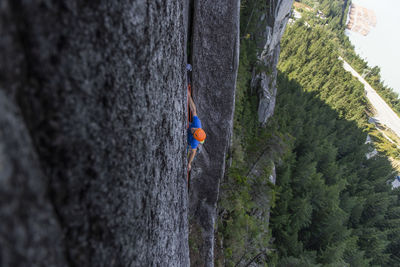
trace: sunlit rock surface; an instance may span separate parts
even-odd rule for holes
[[[277,67],[280,51],[280,41],[286,27],[288,21],[293,0],[268,0],[269,12],[260,16],[260,25],[265,25],[265,30],[262,35],[257,37],[260,41],[259,46],[262,52],[259,56],[260,61],[264,64],[266,70],[259,73],[254,73],[252,81],[252,86],[258,90],[259,94],[259,101],[258,116],[259,122],[263,125],[265,125],[267,121],[273,114],[275,106],[276,94],[276,87]]]

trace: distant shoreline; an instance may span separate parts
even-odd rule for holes
[[[398,10],[400,10],[400,0],[386,0],[382,1],[370,0],[352,0],[353,3],[360,5],[374,11],[377,18],[377,24],[375,28],[371,28],[370,33],[366,36],[356,32],[346,29],[345,33],[349,38],[352,44],[354,45],[356,53],[358,54],[367,61],[370,67],[377,66],[380,68],[381,81],[388,87],[392,88],[394,92],[400,94],[400,77],[398,73],[398,62],[400,62],[400,51],[397,46],[400,42],[400,35],[394,34],[398,29]]]

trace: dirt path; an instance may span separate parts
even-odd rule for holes
[[[366,81],[350,66],[347,62],[340,58],[344,62],[343,66],[346,70],[351,72],[353,76],[357,77],[359,81],[363,83],[366,93],[367,98],[371,103],[375,110],[375,115],[374,119],[380,123],[385,125],[393,131],[400,138],[400,119],[398,116],[388,105]]]

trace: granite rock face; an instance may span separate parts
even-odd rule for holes
[[[63,241],[63,233],[52,205],[47,190],[46,179],[41,170],[38,159],[19,110],[0,89],[0,215],[1,221],[0,232],[1,236],[0,243],[0,266],[67,266]]]
[[[192,41],[193,83],[193,93],[199,116],[202,122],[202,126],[207,134],[207,139],[202,147],[201,152],[197,155],[193,165],[190,198],[190,216],[195,224],[200,226],[202,234],[202,243],[199,249],[200,261],[192,264],[196,266],[213,266],[214,232],[214,228],[216,221],[216,208],[220,181],[224,174],[226,155],[230,142],[232,131],[236,79],[237,75],[239,44],[239,1],[219,1],[201,0],[194,3],[193,31]]]
[[[262,36],[257,37],[260,41],[258,45],[261,51],[258,59],[264,64],[266,71],[262,71],[259,73],[253,73],[252,86],[258,90],[259,94],[259,101],[258,116],[259,122],[263,125],[265,125],[267,121],[273,114],[275,106],[276,94],[276,85],[277,67],[280,51],[280,41],[286,27],[288,21],[293,0],[268,0],[268,6],[269,8],[267,14],[262,14],[259,20],[261,25],[265,26],[265,31],[262,31]]]
[[[186,129],[185,48],[186,44],[184,15],[186,2],[182,1],[61,1],[33,1],[7,0],[0,4],[0,143],[1,222],[0,233],[0,266],[189,266],[186,175],[185,150]]]

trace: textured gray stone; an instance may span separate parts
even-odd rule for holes
[[[280,49],[280,41],[286,27],[289,17],[291,7],[293,3],[293,0],[269,0],[267,5],[269,6],[268,12],[260,17],[260,25],[265,25],[265,31],[257,39],[261,40],[259,46],[262,51],[259,56],[260,61],[264,64],[267,70],[262,72],[253,74],[252,82],[252,86],[258,90],[259,94],[259,101],[258,116],[259,122],[263,125],[265,125],[267,121],[273,114],[275,106],[276,94],[276,81],[277,71],[276,67],[279,59]]]
[[[186,177],[185,148],[186,107],[185,72],[185,1],[72,1],[38,1],[7,0],[0,3],[0,100],[0,113],[1,125],[14,125],[2,134],[8,138],[1,139],[1,163],[9,167],[1,167],[2,193],[0,207],[2,225],[0,229],[0,246],[5,247],[0,254],[2,266],[26,266],[21,255],[34,260],[31,266],[62,266],[67,261],[70,266],[189,266]],[[21,205],[30,212],[21,213]],[[15,225],[3,226],[4,221]],[[29,145],[30,138],[35,145]]]
[[[192,59],[193,65],[193,90],[194,98],[203,127],[207,134],[207,139],[201,150],[201,154],[197,155],[193,166],[190,199],[190,215],[196,224],[200,225],[202,229],[202,237],[203,241],[199,249],[201,260],[197,266],[213,266],[214,232],[214,228],[216,221],[216,207],[219,190],[219,184],[225,170],[225,162],[227,150],[230,145],[230,137],[232,133],[234,102],[239,50],[239,1],[221,1],[201,0],[195,2],[194,6]]]
[[[46,179],[40,168],[39,162],[26,128],[21,117],[19,110],[0,89],[0,222],[0,266],[66,266],[65,250],[62,242],[63,234],[52,206],[47,190]]]

